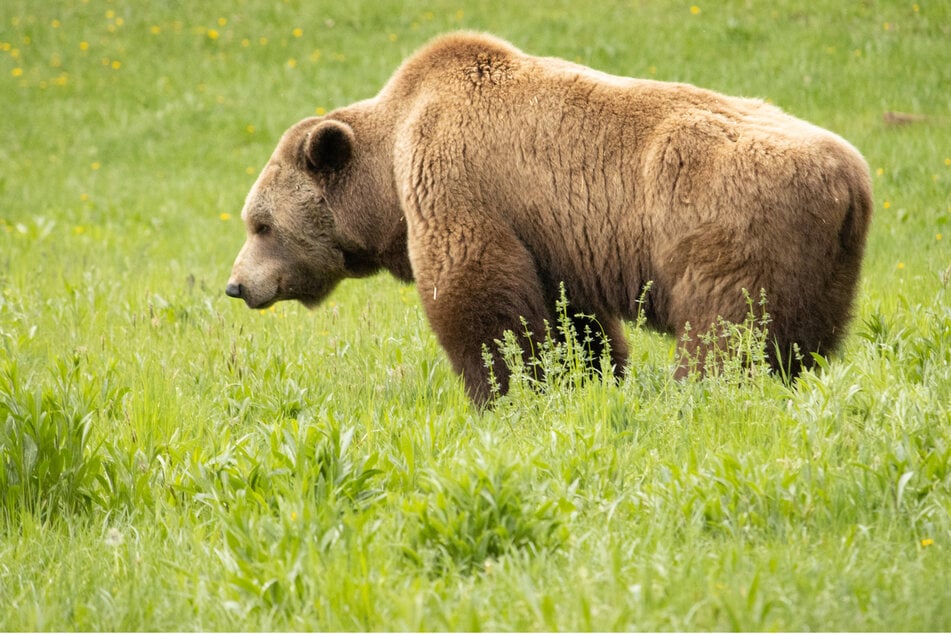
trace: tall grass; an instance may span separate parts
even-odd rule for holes
[[[0,595],[2,630],[351,630],[688,630],[703,629],[948,630],[951,624],[951,317],[948,299],[951,139],[951,11],[941,3],[729,2],[718,3],[302,2],[168,4],[96,0],[39,4],[15,1],[0,4]],[[875,183],[876,210],[854,323],[843,351],[789,384],[760,370],[759,349],[770,328],[754,296],[749,323],[714,331],[748,353],[726,360],[711,377],[672,381],[676,341],[630,323],[631,373],[619,383],[586,371],[589,331],[557,344],[537,337],[545,383],[512,351],[513,389],[488,412],[472,408],[427,325],[413,288],[384,277],[345,283],[314,312],[290,304],[253,312],[222,296],[223,283],[244,234],[237,216],[244,196],[284,128],[300,118],[372,95],[406,55],[436,33],[456,28],[489,29],[533,53],[566,57],[613,73],[695,83],[730,93],[762,97],[845,136],[867,155]],[[893,111],[925,117],[899,126],[882,117]],[[561,319],[550,332],[564,335],[572,320]]]

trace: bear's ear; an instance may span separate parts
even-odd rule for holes
[[[351,127],[343,122],[332,120],[326,120],[319,123],[311,130],[306,139],[303,150],[309,167],[317,172],[333,172],[341,169],[348,163],[352,156],[354,143],[354,135]]]

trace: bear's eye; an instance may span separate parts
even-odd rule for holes
[[[266,224],[258,224],[254,229],[255,235],[265,235],[269,234],[271,230],[271,226]]]

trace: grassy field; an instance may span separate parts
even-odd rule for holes
[[[951,107],[951,6],[942,2],[664,2],[376,1],[42,2],[6,0],[0,6],[0,571],[0,630],[949,630],[951,622]],[[874,177],[876,210],[856,315],[845,349],[789,388],[773,377],[729,370],[705,380],[671,381],[674,341],[630,324],[633,372],[622,385],[579,382],[571,371],[536,392],[521,383],[490,412],[471,408],[422,314],[414,289],[384,276],[343,285],[314,312],[289,304],[254,312],[222,294],[232,261],[244,238],[238,214],[244,197],[283,130],[298,119],[373,95],[404,57],[435,34],[457,28],[490,30],[532,53],[559,56],[617,74],[690,82],[729,93],[761,97],[848,138],[866,155]],[[902,125],[886,121],[887,111],[917,115]]]

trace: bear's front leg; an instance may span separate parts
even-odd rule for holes
[[[533,347],[544,340],[546,322],[551,322],[533,257],[514,234],[504,231],[488,232],[483,225],[478,232],[463,233],[456,226],[449,232],[433,232],[413,242],[410,249],[418,288],[427,317],[456,372],[462,376],[469,397],[477,404],[484,405],[492,398],[489,374],[483,355],[485,345],[492,354],[492,371],[503,395],[507,392],[510,372],[499,353],[497,342],[508,329],[515,334],[522,348],[526,363],[530,362]]]

